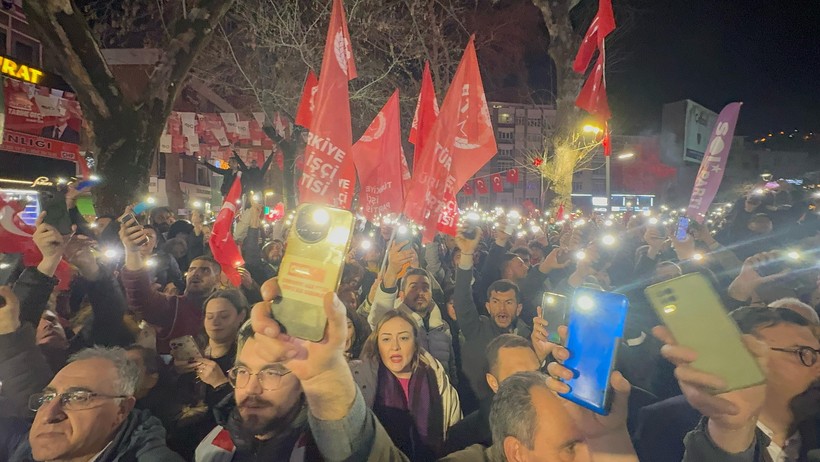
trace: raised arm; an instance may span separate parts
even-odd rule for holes
[[[235,151],[233,154],[233,158],[237,161],[239,168],[240,172],[244,172],[248,170],[248,168],[246,165],[238,155],[237,155]]]
[[[120,238],[125,248],[125,266],[122,271],[121,276],[128,304],[131,309],[141,314],[146,321],[164,330],[171,330],[177,311],[177,301],[175,297],[160,293],[153,289],[148,271],[145,267],[145,263],[139,251],[140,245],[147,237],[145,230],[133,221],[129,221],[121,226],[119,233]]]
[[[467,341],[477,338],[480,334],[480,316],[472,296],[472,287],[474,254],[481,237],[481,229],[476,229],[476,236],[472,239],[465,238],[461,229],[456,237],[456,244],[462,251],[458,267],[456,270],[454,296],[454,306],[457,316],[459,326]]]
[[[370,310],[367,317],[372,329],[375,329],[382,317],[388,312],[394,309],[394,305],[397,295],[399,289],[398,284],[398,275],[404,266],[408,264],[413,260],[415,251],[413,249],[401,250],[407,241],[394,242],[388,253],[388,263],[381,283],[377,287]]]
[[[264,176],[270,167],[270,166],[275,155],[273,152],[272,154],[268,156],[261,169],[261,175]]]

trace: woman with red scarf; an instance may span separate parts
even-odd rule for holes
[[[432,461],[437,459],[448,429],[462,418],[458,396],[448,379],[443,366],[417,344],[418,333],[416,323],[407,315],[399,311],[391,311],[381,320],[367,340],[360,360],[350,362],[351,370],[367,404],[378,418],[395,444],[413,461]]]

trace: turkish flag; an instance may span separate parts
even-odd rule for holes
[[[494,192],[503,192],[504,188],[500,174],[496,173],[496,174],[491,175],[491,180],[493,187]]]
[[[462,189],[462,193],[471,197],[474,193],[471,181],[467,181]]]
[[[238,287],[241,283],[241,277],[236,268],[244,265],[244,260],[232,236],[232,227],[237,207],[241,202],[241,173],[238,173],[236,179],[233,183],[213,224],[209,243],[214,258],[219,264],[231,283]]]
[[[475,180],[476,185],[476,189],[479,195],[480,194],[487,194],[489,191],[487,187],[485,179],[481,178],[479,178]]]
[[[352,203],[355,184],[355,169],[350,154],[352,146],[352,131],[349,100],[349,80],[356,77],[356,70],[353,58],[349,33],[341,0],[334,0],[333,3],[320,74],[322,78],[319,82],[305,152],[305,166],[300,183],[300,198],[302,202],[328,205],[336,208],[349,209]]]
[[[36,267],[44,257],[33,240],[33,235],[36,229],[34,226],[26,224],[20,215],[25,209],[25,205],[16,201],[6,202],[0,193],[0,253],[21,254],[23,265],[27,267]],[[58,265],[55,274],[59,280],[58,289],[63,290],[69,290],[73,278],[71,266],[63,258]],[[85,163],[85,158],[80,161]]]
[[[589,113],[604,120],[611,118],[611,112],[608,104],[604,74],[604,68],[605,54],[602,49],[596,61],[595,69],[593,69],[577,98],[575,104]]]
[[[597,13],[590,25],[580,46],[573,65],[574,71],[581,74],[585,73],[591,61],[596,49],[603,52],[604,46],[604,40],[616,27],[611,0],[599,0],[599,8]]]
[[[318,80],[312,69],[310,69],[307,75],[305,82],[301,99],[297,111],[295,119],[295,124],[310,129],[310,122],[311,124],[313,110],[315,106],[315,95],[318,89]]]
[[[429,136],[428,140],[424,142],[407,195],[404,210],[404,215],[424,228],[423,242],[430,242],[435,235],[435,231],[439,226],[454,230],[451,221],[458,218],[452,213],[442,213],[443,210],[452,210],[456,191],[484,165],[497,151],[495,139],[475,51],[474,37],[471,37],[446,95],[439,114]]]
[[[361,203],[363,207],[363,215],[373,223],[378,217],[389,214],[400,214],[403,203],[403,177],[400,121],[399,92],[396,90],[359,140],[353,145],[352,155],[361,185],[360,190]]]
[[[429,62],[425,62],[424,72],[423,70],[420,93],[417,102],[408,140],[415,147],[414,154],[414,174],[420,162],[424,142],[427,140],[439,113],[439,108],[430,69]]]
[[[517,168],[512,168],[507,171],[507,181],[511,184],[517,184],[519,180],[519,172]]]

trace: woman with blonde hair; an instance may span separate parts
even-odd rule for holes
[[[366,342],[360,360],[349,362],[354,378],[367,404],[378,418],[395,444],[413,461],[437,460],[448,429],[462,418],[458,395],[450,383],[444,368],[437,360],[418,345],[418,329],[414,320],[401,311],[390,311],[380,321]]]

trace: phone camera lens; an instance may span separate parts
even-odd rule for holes
[[[328,233],[330,221],[330,216],[327,210],[323,207],[314,205],[310,205],[301,209],[295,222],[296,232],[300,239],[308,243],[315,243],[321,241]]]

